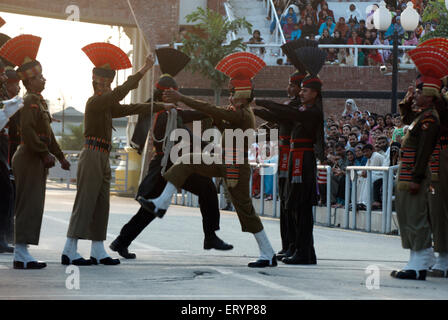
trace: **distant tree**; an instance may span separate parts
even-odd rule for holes
[[[69,125],[67,126],[71,132],[71,134],[68,134],[64,133],[60,139],[59,142],[60,146],[62,150],[72,150],[76,151],[82,149],[84,145],[84,131],[83,124],[79,125]]]
[[[219,13],[209,9],[205,10],[199,6],[195,11],[186,16],[187,22],[191,23],[195,23],[198,33],[187,31],[182,40],[183,45],[180,49],[192,59],[186,68],[194,73],[198,72],[205,77],[211,80],[215,96],[215,104],[219,104],[221,89],[227,80],[223,74],[215,69],[215,67],[221,59],[228,55],[237,51],[245,50],[246,46],[241,38],[228,42],[228,35],[236,32],[241,29],[246,29],[250,35],[252,32],[252,25],[244,18],[239,18],[232,21],[229,21]]]
[[[433,0],[429,1],[423,13],[422,19],[423,23],[430,22],[436,22],[437,25],[434,31],[426,34],[420,38],[419,43],[423,42],[431,38],[437,37],[441,37],[448,38],[448,11],[445,4],[445,0]]]

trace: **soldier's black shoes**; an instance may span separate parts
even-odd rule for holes
[[[135,253],[131,253],[129,252],[127,247],[122,246],[119,241],[119,238],[117,238],[111,243],[109,247],[111,250],[116,252],[121,256],[126,259],[136,259],[136,255]]]
[[[233,245],[225,243],[223,240],[217,237],[213,239],[205,239],[204,242],[204,249],[207,250],[213,249],[220,250],[229,250],[233,249]]]
[[[166,210],[162,209],[158,209],[156,213],[156,208],[154,204],[150,199],[146,199],[141,196],[139,196],[138,195],[137,200],[144,209],[155,216],[162,219],[166,212]]]
[[[46,267],[48,265],[44,262],[38,261],[33,261],[26,263],[27,262],[15,261],[14,260],[13,265],[14,269],[41,269]]]
[[[295,253],[295,254],[289,257],[286,257],[282,259],[282,262],[286,264],[305,265],[314,265],[318,263],[314,257],[305,257]]]
[[[8,246],[9,245],[5,242],[1,243],[0,244],[0,253],[13,253],[14,251],[14,247]]]
[[[276,267],[277,265],[277,261],[276,256],[275,254],[272,258],[272,261],[268,260],[264,260],[260,259],[249,263],[248,266],[248,267],[253,268],[259,268],[272,267]]]
[[[90,257],[90,261],[91,260],[93,265],[103,264],[104,265],[116,265],[120,264],[120,260],[118,259],[114,259],[110,257],[107,257],[102,259],[98,261],[96,258],[92,257]]]
[[[61,264],[64,265],[69,265],[84,266],[88,266],[92,265],[92,264],[91,260],[87,260],[83,258],[82,257],[71,261],[67,255],[62,255],[61,258]]]
[[[427,272],[427,276],[430,277],[447,278],[448,278],[448,269],[446,270],[434,269],[432,269]]]
[[[427,271],[425,270],[416,271],[414,270],[395,270],[391,272],[391,276],[398,279],[402,279],[419,280],[424,280],[426,279]]]

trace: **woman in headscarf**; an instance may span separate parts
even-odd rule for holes
[[[354,100],[352,99],[347,99],[345,103],[345,108],[342,114],[342,116],[352,115],[350,116],[352,116],[355,111],[359,111],[357,106]]]

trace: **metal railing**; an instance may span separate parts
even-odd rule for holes
[[[76,189],[77,185],[76,185],[78,162],[81,151],[66,150],[68,151],[63,151],[71,165],[70,170],[66,171],[61,169],[59,164],[49,170],[49,173],[47,179],[47,189]],[[123,150],[115,151],[110,153],[109,157],[111,164],[111,191],[118,193],[128,193],[129,161],[129,154]],[[123,177],[117,177],[117,169],[123,172]]]
[[[372,197],[373,190],[372,171],[382,172],[382,216],[381,233],[387,233],[391,232],[392,208],[394,174],[398,167],[399,166],[384,167],[350,166],[346,168],[345,199],[344,228],[349,229],[356,229],[357,223],[357,189],[358,171],[367,171],[367,201],[366,208],[365,231],[371,232],[372,210]],[[351,207],[352,215],[350,224],[350,184],[351,186]]]
[[[264,4],[266,11],[266,16],[269,17],[270,25],[275,22],[276,26],[273,34],[275,43],[282,45],[282,44],[286,43],[286,40],[280,22],[280,17],[278,17],[276,8],[272,0],[264,0]]]

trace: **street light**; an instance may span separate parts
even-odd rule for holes
[[[392,113],[396,113],[397,109],[397,97],[398,75],[398,33],[394,26],[393,43],[393,57],[392,84],[392,96],[391,109]],[[415,9],[413,9],[413,5],[412,1],[407,3],[407,8],[401,13],[400,22],[402,26],[405,31],[415,31],[418,25],[419,21],[419,15]],[[391,24],[392,18],[392,13],[384,6],[386,5],[384,1],[381,1],[379,9],[375,10],[373,17],[375,28],[381,31],[387,31]]]

